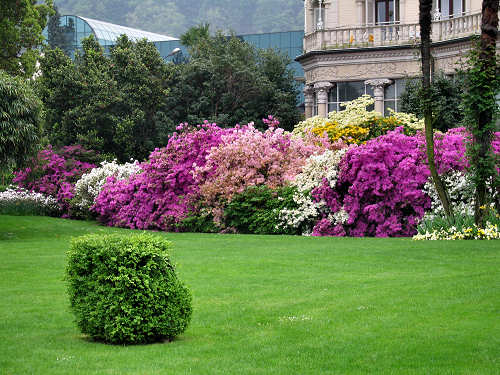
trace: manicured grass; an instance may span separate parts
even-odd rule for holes
[[[99,227],[94,223],[49,218],[0,216],[0,374],[343,374],[498,374],[500,367],[500,243],[483,241],[455,242],[414,242],[408,239],[360,239],[238,235],[176,234],[157,233],[173,241],[176,249],[173,255],[180,277],[192,289],[194,312],[192,323],[186,332],[174,342],[142,346],[121,347],[92,342],[79,334],[69,310],[64,281],[65,254],[71,236],[94,232],[131,231]]]

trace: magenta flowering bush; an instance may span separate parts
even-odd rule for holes
[[[341,161],[339,177],[334,187],[326,179],[311,192],[314,201],[324,203],[327,208],[313,229],[313,235],[342,235],[342,228],[348,236],[374,236],[381,237],[410,236],[416,233],[416,226],[426,211],[430,209],[431,204],[430,197],[422,190],[430,175],[427,165],[425,151],[425,140],[422,134],[411,136],[404,135],[401,129],[396,129],[363,145],[349,149]],[[443,174],[452,171],[464,171],[468,166],[465,154],[467,135],[463,127],[435,136],[436,160],[439,174]],[[493,143],[494,152],[500,154],[499,140],[500,132]],[[340,226],[335,216],[347,214],[347,219]]]
[[[200,177],[195,181],[193,174],[195,167],[204,167],[209,151],[220,143],[223,136],[233,133],[233,129],[221,129],[217,125],[206,122],[193,128],[187,124],[182,124],[177,128],[178,132],[171,137],[166,147],[154,150],[147,161],[142,164],[140,172],[126,179],[120,180],[110,176],[97,198],[92,210],[99,214],[99,220],[108,225],[142,229],[176,230],[178,223],[196,209],[195,204],[198,198]],[[206,177],[211,176],[215,171],[206,170]]]
[[[286,133],[283,129],[275,127],[273,123],[269,123],[270,127],[264,133],[258,130],[251,124],[235,127],[233,132],[223,135],[219,145],[211,149],[206,158],[206,165],[198,166],[195,173],[203,203],[212,209],[212,214],[216,222],[222,222],[223,205],[230,201],[234,194],[241,193],[247,188],[251,186],[265,185],[271,189],[275,189],[286,185],[300,172],[308,157],[321,150],[320,146],[306,143],[302,138],[293,138],[290,133]]]
[[[32,160],[32,166],[19,171],[14,172],[15,177],[13,182],[30,191],[39,192],[51,196],[56,199],[63,213],[63,216],[67,216],[70,208],[70,201],[74,195],[74,185],[79,178],[86,172],[95,167],[94,162],[98,160],[98,155],[93,151],[84,149],[80,145],[66,146],[58,150],[54,150],[50,144],[46,149],[39,151],[37,157]]]

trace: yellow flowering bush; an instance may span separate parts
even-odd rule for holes
[[[374,99],[368,95],[364,95],[354,100],[339,104],[346,109],[342,111],[329,113],[327,118],[323,118],[316,116],[305,120],[297,124],[293,130],[292,134],[305,137],[308,133],[321,137],[326,134],[331,142],[342,141],[347,144],[362,144],[371,139],[387,133],[387,132],[400,126],[404,126],[405,134],[412,135],[417,131],[423,129],[423,121],[412,114],[397,112],[390,110],[390,116],[384,118],[381,113],[374,111],[369,111],[366,109],[374,103]]]

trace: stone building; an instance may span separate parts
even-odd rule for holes
[[[339,110],[339,103],[354,99],[365,93],[375,97],[375,109],[383,114],[390,108],[398,110],[400,93],[404,90],[406,79],[419,76],[421,72],[419,45],[419,0],[305,0],[304,53],[296,59],[303,66],[305,82],[304,90],[306,118],[316,115],[324,117],[331,111]],[[481,19],[481,0],[434,0],[432,30],[432,41],[433,69],[450,75],[454,73],[458,62],[463,58],[471,44],[470,36],[480,33]]]

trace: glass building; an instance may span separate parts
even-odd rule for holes
[[[107,53],[120,35],[124,34],[131,40],[136,41],[144,38],[153,43],[165,61],[181,62],[188,57],[188,51],[177,38],[122,26],[79,16],[69,15],[60,16],[60,29],[64,36],[64,50],[73,58],[75,51],[82,48],[81,40],[92,34]],[[296,62],[295,58],[303,53],[303,45],[304,31],[290,31],[285,32],[239,35],[238,38],[260,49],[272,48],[288,56],[291,61],[290,66],[299,85],[300,94],[298,99],[300,104],[304,101],[302,92],[304,72],[300,63]],[[49,40],[47,27],[44,31],[44,36]],[[181,50],[177,53],[173,53],[177,48]]]

